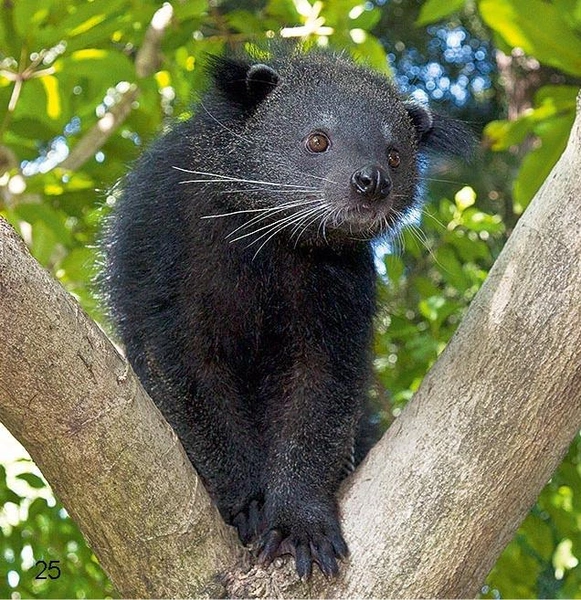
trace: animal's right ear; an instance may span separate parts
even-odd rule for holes
[[[474,134],[462,123],[455,119],[433,112],[430,108],[414,102],[403,103],[414,126],[420,150],[430,150],[444,154],[455,155],[469,159],[473,152],[476,141]]]
[[[248,110],[256,108],[275,88],[279,79],[278,73],[271,67],[265,64],[254,64],[229,58],[210,56],[208,60],[211,74],[220,93],[229,101],[239,105]]]

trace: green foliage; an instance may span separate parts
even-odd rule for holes
[[[483,594],[485,598],[505,597],[510,598],[581,598],[581,516],[581,435],[577,435],[564,461],[542,493],[536,505],[519,529],[517,535],[501,556],[488,578]]]
[[[515,48],[520,48],[543,64],[560,70],[579,79],[581,75],[581,20],[581,2],[568,0],[555,0],[548,2],[541,0],[479,0],[478,6],[483,19],[498,36],[499,43],[509,51]],[[534,109],[522,115],[515,121],[500,121],[489,124],[486,133],[490,136],[494,149],[503,150],[530,137],[535,139],[536,146],[524,159],[513,185],[514,210],[518,215],[523,211],[548,175],[565,147],[575,113],[575,98],[579,86],[549,85],[538,90],[534,103]]]
[[[162,3],[154,0],[18,0],[3,3],[0,12],[0,212],[22,235],[35,257],[75,296],[94,319],[104,321],[93,286],[98,260],[96,245],[109,191],[131,162],[170,119],[189,116],[191,100],[205,87],[204,53],[219,53],[225,45],[262,44],[279,33],[342,49],[379,70],[390,71],[383,48],[375,34],[385,9],[357,0],[309,3],[305,0],[240,1],[174,0],[172,17],[144,71],[136,68],[150,23]],[[450,338],[500,250],[512,222],[504,222],[505,211],[483,196],[476,199],[469,182],[461,191],[448,186],[445,198],[433,194],[419,227],[410,228],[399,238],[394,252],[384,256],[386,275],[380,290],[382,310],[377,320],[376,365],[378,395],[385,401],[384,389],[389,390],[389,401],[382,406],[385,424],[403,407]],[[10,478],[0,466],[0,501],[5,505],[0,517],[0,597],[105,597],[115,593],[76,527],[29,466]],[[581,597],[581,440],[579,436],[535,507],[491,573],[483,597]],[[422,26],[463,13],[476,21],[480,14],[503,52],[519,47],[543,64],[562,71],[570,78],[581,78],[581,0],[452,0],[425,0],[417,22]],[[562,152],[573,117],[577,87],[555,82],[536,91],[533,108],[514,121],[496,120],[485,131],[495,151],[504,152],[529,143],[513,185],[512,200],[516,214],[524,209]],[[37,560],[58,560],[62,575],[56,580],[36,580]],[[124,104],[126,108],[115,127],[97,142],[95,135]]]
[[[453,201],[444,198],[425,207],[422,228],[411,227],[400,236],[398,251],[385,257],[387,280],[380,290],[382,311],[378,324],[376,342],[376,372],[382,385],[392,395],[392,409],[400,410],[418,388],[423,378],[454,332],[466,308],[484,280],[504,239],[504,226],[499,215],[488,214],[476,208],[474,191],[468,187],[459,191]]]
[[[575,99],[581,79],[581,0],[477,0],[479,15],[492,31],[497,47],[508,54],[523,51],[538,61],[542,66],[550,67],[562,72],[575,81],[578,85],[547,85],[536,92],[533,108],[512,121],[500,120],[489,123],[485,131],[494,150],[503,151],[532,140],[534,148],[525,155],[513,184],[513,210],[518,215],[524,210],[552,169],[565,147],[575,113]],[[423,26],[448,16],[466,4],[466,0],[444,3],[437,0],[428,0],[423,5],[418,22]]]
[[[453,13],[463,8],[466,0],[451,0],[447,2],[443,2],[440,0],[427,0],[422,6],[419,17],[417,20],[417,25],[421,26],[426,25],[450,16]]]
[[[532,108],[513,120],[499,120],[489,123],[484,131],[494,151],[507,152],[519,146],[527,148],[512,186],[513,208],[517,215],[524,210],[564,150],[575,114],[575,102],[581,77],[581,0],[477,0],[477,7],[482,18],[492,31],[498,47],[506,53],[521,49],[544,65],[558,69],[572,77],[578,85],[545,85],[536,91]],[[580,598],[581,592],[581,436],[577,436],[562,464],[542,493],[536,505],[494,567],[482,591],[482,596],[492,598]],[[386,329],[391,354],[378,365],[381,378],[394,392],[393,401],[396,407],[410,397],[421,381],[422,373],[417,361],[423,361],[428,368],[451,334],[464,306],[478,283],[461,271],[484,274],[490,267],[490,257],[483,253],[475,255],[462,253],[471,247],[448,248],[450,232],[433,239],[429,219],[424,219],[424,227],[434,254],[447,270],[438,269],[434,256],[425,258],[431,271],[439,271],[423,282],[423,268],[404,270],[400,264],[392,274],[395,290],[407,276],[407,295],[396,309],[396,315]],[[459,9],[464,2],[443,3],[436,0],[427,0],[423,5],[418,22],[424,25],[448,16]],[[445,206],[446,200],[440,202],[439,220],[448,223]],[[494,241],[500,231],[485,229]],[[414,352],[414,361],[404,358]],[[448,294],[442,293],[448,283]]]
[[[513,186],[513,198],[515,210],[518,214],[522,212],[546,178],[564,150],[575,115],[575,101],[578,91],[577,87],[563,85],[559,86],[550,85],[540,88],[535,96],[535,107],[514,121],[495,121],[488,124],[484,132],[491,141],[493,150],[506,150],[525,141],[528,136],[534,135],[537,141],[536,147],[525,156]]]
[[[59,598],[93,598],[114,597],[115,592],[80,533],[63,508],[47,493],[46,482],[33,472],[34,467],[29,459],[21,459],[10,469],[16,472],[8,479],[5,467],[0,464],[0,497],[4,503],[0,513],[0,561],[1,567],[0,588],[0,598],[10,598],[14,593],[24,597]],[[42,560],[50,569],[43,570],[43,566]]]
[[[478,0],[478,8],[483,19],[492,30],[499,35],[510,48],[518,47],[544,64],[552,66],[560,70],[577,76],[581,74],[581,38],[579,34],[580,22],[576,19],[577,3],[566,0],[556,0],[549,2],[542,0]]]

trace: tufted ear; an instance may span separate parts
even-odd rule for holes
[[[413,102],[406,102],[405,106],[415,128],[418,142],[420,149],[431,150],[444,154],[455,155],[468,158],[472,155],[476,141],[473,133],[460,121],[432,112],[429,108]]]
[[[277,84],[279,79],[278,73],[273,69],[267,65],[263,64],[254,64],[248,70],[246,76],[246,85],[249,97],[253,98],[257,103],[261,102],[274,88]]]
[[[246,61],[223,57],[208,56],[209,70],[221,95],[229,101],[239,105],[247,110],[251,110],[257,107],[277,85],[279,78],[278,73],[272,68],[265,64],[251,64]]]

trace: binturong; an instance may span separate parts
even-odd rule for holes
[[[293,554],[299,577],[308,578],[315,563],[327,577],[338,572],[338,561],[349,553],[340,525],[336,494],[340,483],[367,451],[366,405],[370,381],[372,329],[377,288],[372,240],[395,235],[416,212],[421,203],[419,188],[425,157],[432,151],[448,154],[468,153],[472,139],[463,126],[401,96],[394,85],[379,74],[330,52],[293,49],[273,52],[270,59],[234,56],[210,59],[211,86],[188,121],[177,122],[146,151],[116,190],[116,204],[106,227],[104,288],[110,311],[132,367],[177,434],[225,521],[236,527],[242,543],[252,545],[261,564],[268,564],[278,555]]]

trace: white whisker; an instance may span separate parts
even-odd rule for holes
[[[246,222],[239,226],[227,235],[226,238],[227,239],[238,231],[244,229],[265,219],[270,217],[274,214],[293,208],[304,206],[306,204],[312,204],[319,201],[319,199],[306,202],[287,203],[287,205],[278,207],[273,209],[267,213],[258,215],[250,219]]]
[[[272,182],[260,180],[256,180],[234,177],[210,172],[190,170],[175,166],[171,167],[176,170],[190,174],[219,178],[215,180],[202,179],[198,180],[188,180],[180,181],[179,184],[196,183],[214,183],[223,181],[226,182],[237,182],[264,185],[267,186],[297,188],[302,190],[307,189],[304,185],[292,184],[287,184],[280,182]],[[311,191],[319,191],[315,188],[311,188]]]
[[[270,211],[277,211],[282,209],[291,208],[296,206],[300,206],[309,203],[318,202],[318,200],[300,201],[296,201],[290,202],[285,204],[272,207],[239,210],[230,212],[217,214],[207,215],[200,217],[201,219],[218,218],[225,217],[233,215],[258,212],[263,213]]]
[[[291,221],[299,215],[303,216],[302,215],[305,211],[309,211],[314,209],[311,207],[307,207],[307,208],[282,218],[278,220],[273,223],[270,223],[252,231],[241,235],[237,237],[230,240],[230,244],[231,243],[255,234],[265,230],[265,229],[269,229],[281,223],[284,223],[288,221]],[[261,236],[252,242],[253,243],[261,239],[262,236]]]
[[[264,192],[266,188],[262,187],[260,188],[247,188],[233,189],[223,190],[219,192],[220,194],[241,193]],[[293,189],[287,190],[285,189],[275,190],[277,194],[302,194],[313,193],[313,188],[305,188],[303,189]]]
[[[290,218],[283,219],[278,222],[280,225],[276,228],[274,232],[268,231],[252,242],[248,246],[252,245],[264,237],[268,235],[266,239],[260,246],[257,250],[253,257],[253,261],[254,260],[262,248],[278,233],[284,229],[294,224],[299,220],[301,220],[307,216],[304,211],[300,211],[292,215],[293,219],[287,220]],[[310,214],[317,209],[309,208],[306,212]],[[284,221],[288,221],[285,224]]]
[[[295,249],[299,242],[300,238],[315,221],[321,217],[320,213],[325,214],[326,210],[327,210],[325,206],[319,207],[319,209],[315,214],[314,212],[314,217],[304,224],[295,242]],[[292,235],[291,238],[292,240]]]

